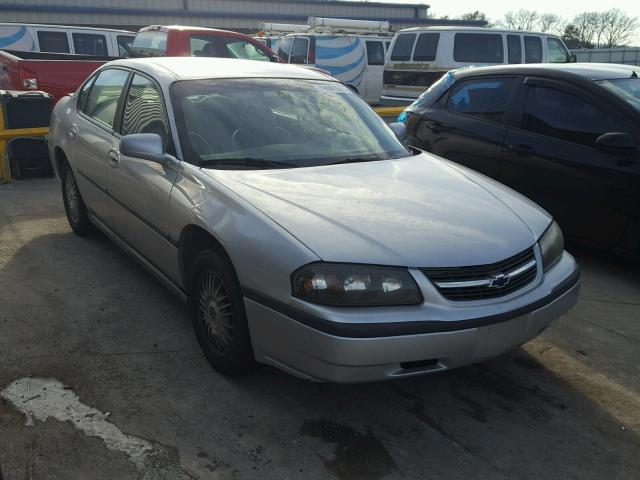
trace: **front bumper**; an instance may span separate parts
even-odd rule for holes
[[[534,300],[525,303],[513,301],[507,302],[519,306],[514,308],[505,309],[505,302],[496,304],[492,314],[470,319],[467,314],[476,307],[460,310],[465,302],[456,302],[457,316],[444,320],[406,321],[400,309],[397,313],[397,322],[358,322],[346,323],[316,318],[313,322],[301,317],[298,310],[283,308],[254,295],[245,293],[245,304],[256,360],[273,365],[297,376],[313,380],[351,383],[383,380],[435,372],[467,365],[500,355],[536,337],[554,320],[567,312],[577,303],[580,285],[578,268],[573,258],[565,252],[561,261],[542,277],[535,280],[538,284],[522,296]]]

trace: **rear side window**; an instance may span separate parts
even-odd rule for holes
[[[527,93],[523,116],[522,128],[529,131],[561,140],[590,147],[595,147],[595,140],[604,133],[615,132],[626,132],[626,127],[620,121],[616,120],[591,103],[579,97],[563,91],[538,85],[527,86]]]
[[[91,79],[84,84],[78,93],[78,96],[76,104],[76,108],[81,111],[83,111],[85,102],[88,94],[97,76],[93,76]]]
[[[167,32],[157,31],[145,31],[137,34],[131,47],[131,56],[136,57],[150,57],[163,56],[166,54],[167,38]]]
[[[458,62],[487,63],[504,63],[504,53],[502,35],[498,34],[462,33],[455,34],[454,49],[454,60]]]
[[[74,46],[75,54],[91,55],[102,56],[107,56],[108,54],[106,39],[104,35],[95,34],[73,33],[72,35]]]
[[[97,77],[91,89],[86,101],[84,108],[84,113],[108,127],[113,129],[118,103],[128,76],[128,72],[120,69],[105,69]]]
[[[279,43],[278,55],[285,63],[289,63],[289,55],[292,42],[293,41],[291,37],[286,38],[282,38]]]
[[[524,36],[525,63],[540,63],[543,61],[542,48],[542,38],[535,36]]]
[[[423,33],[418,37],[413,56],[413,61],[435,61],[436,57],[440,34],[438,33]]]
[[[133,43],[135,37],[131,36],[121,35],[117,35],[118,53],[121,58],[122,57],[128,56]]]
[[[451,112],[468,115],[491,121],[504,123],[505,119],[505,115],[514,89],[515,82],[513,78],[505,78],[503,79],[480,79],[464,81],[453,89],[446,103],[446,108]]]
[[[67,33],[65,32],[39,31],[37,33],[40,49],[41,52],[62,53],[70,53],[70,51]]]
[[[305,37],[295,37],[291,50],[289,63],[294,64],[308,64],[307,57],[309,45],[309,39]]]
[[[367,57],[368,61],[368,65],[384,65],[385,56],[384,51],[384,46],[382,42],[378,41],[366,41]]]
[[[400,34],[397,38],[394,44],[391,56],[391,61],[409,61],[411,58],[411,56],[416,37],[416,34]]]
[[[551,37],[547,37],[548,57],[548,61],[551,63],[569,63],[569,54],[566,49],[563,43],[559,39]]]
[[[508,61],[508,63],[513,64],[518,64],[522,63],[522,52],[521,39],[519,35],[507,35]]]
[[[154,133],[161,136],[165,150],[169,145],[169,125],[162,95],[157,86],[150,80],[143,76],[136,74],[133,78],[127,96],[122,121],[122,134],[125,135],[139,133]]]

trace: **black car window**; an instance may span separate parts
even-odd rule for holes
[[[73,33],[72,35],[75,53],[78,54],[102,56],[107,56],[108,54],[106,38],[104,35],[96,34]]]
[[[384,65],[385,56],[384,51],[384,44],[380,41],[366,41],[367,57],[368,61],[368,65]]]
[[[438,33],[423,33],[418,37],[413,56],[413,61],[435,61],[436,57],[440,34]]]
[[[409,61],[411,58],[411,56],[416,37],[416,34],[400,34],[396,39],[393,48],[390,59],[393,61]]]
[[[143,76],[135,74],[127,94],[122,121],[122,126],[121,130],[123,135],[139,133],[154,133],[160,135],[163,140],[163,144],[166,149],[169,145],[169,124],[162,94],[156,85],[149,79]]]
[[[505,116],[514,88],[515,82],[513,78],[491,79],[484,79],[465,80],[454,88],[449,96],[445,107],[452,112],[461,114],[470,115],[494,122],[504,122]]]
[[[121,35],[117,35],[118,53],[121,58],[122,57],[129,56],[130,51],[135,37],[131,36]]]
[[[309,39],[305,37],[295,37],[292,45],[289,62],[292,64],[308,64],[308,59]]]
[[[543,61],[542,44],[542,39],[537,36],[528,36],[524,35],[525,63],[540,63]]]
[[[68,37],[66,32],[42,31],[38,31],[37,33],[40,50],[41,52],[62,53],[70,53]]]
[[[622,122],[613,118],[594,105],[573,94],[555,89],[537,85],[529,85],[527,90],[522,122],[523,129],[543,135],[565,141],[594,148],[596,139],[604,133],[615,132],[626,132],[626,127]]]
[[[113,127],[118,104],[120,98],[129,73],[124,70],[110,68],[100,72],[95,81],[88,96],[83,112],[111,129]]]
[[[456,33],[454,43],[454,60],[458,62],[489,63],[504,63],[504,57],[503,38],[501,34],[467,33]]]
[[[551,63],[568,63],[570,60],[569,54],[561,40],[551,37],[547,37],[548,57],[548,61]]]
[[[507,35],[508,59],[508,63],[513,64],[518,64],[522,63],[522,52],[521,39],[520,35]]]

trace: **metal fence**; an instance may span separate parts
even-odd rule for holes
[[[575,54],[578,62],[599,63],[611,63],[633,65],[640,66],[640,48],[610,48],[608,49],[580,49],[572,50],[572,53]]]

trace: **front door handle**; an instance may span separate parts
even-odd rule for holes
[[[120,155],[118,151],[114,149],[111,149],[108,153],[107,160],[110,166],[115,167],[119,166],[120,159]]]
[[[523,144],[513,145],[515,144],[510,144],[506,146],[508,150],[512,151],[520,156],[531,156],[535,154],[535,151],[531,146]]]
[[[78,128],[76,124],[72,124],[69,130],[69,136],[73,138],[74,137],[78,134]]]

